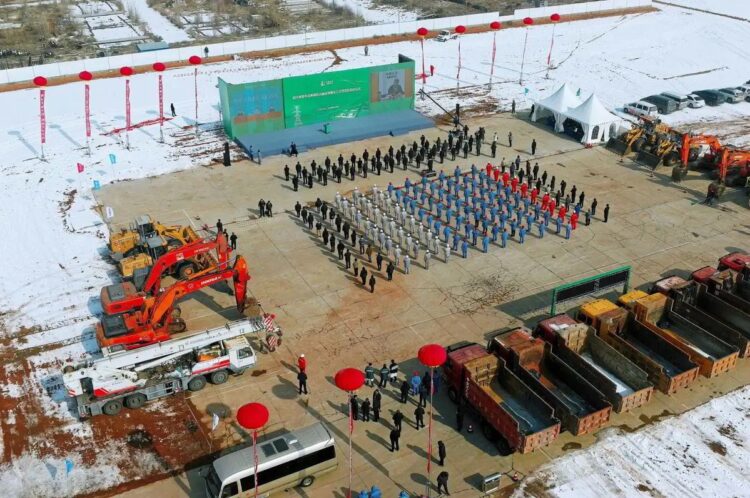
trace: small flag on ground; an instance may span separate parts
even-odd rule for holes
[[[66,474],[70,474],[74,467],[74,464],[70,459],[66,459],[65,462],[66,470]]]
[[[214,431],[217,427],[219,424],[220,419],[218,415],[219,414],[213,413],[212,416],[212,429],[210,430]]]
[[[107,219],[111,219],[114,218],[114,211],[112,207],[108,206],[106,206],[105,209],[105,215]]]
[[[99,190],[100,188],[100,181],[98,180],[94,180],[93,183],[93,190]]]
[[[271,314],[264,314],[263,322],[265,327],[267,331],[272,332],[276,329],[275,322],[274,324],[275,315]]]
[[[84,166],[81,162],[77,163],[77,169],[78,173],[82,173],[84,170]]]
[[[109,155],[109,160],[112,165],[116,164],[116,155],[111,153]]]

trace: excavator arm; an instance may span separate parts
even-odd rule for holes
[[[682,137],[682,141],[680,153],[681,157],[681,162],[684,167],[687,167],[690,159],[690,149],[703,145],[708,145],[714,155],[722,148],[721,142],[717,137],[709,135],[700,135],[692,136],[686,132]]]

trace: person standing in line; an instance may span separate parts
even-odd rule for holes
[[[304,370],[300,370],[297,375],[298,383],[298,394],[302,394],[304,391],[304,394],[308,394],[307,385],[307,375]]]
[[[176,112],[175,107],[173,103],[170,103],[170,108],[172,116],[172,117],[176,117]]]
[[[403,259],[404,266],[404,270],[405,274],[409,274],[410,272],[411,261],[409,256],[408,253],[404,255],[404,261]]]
[[[421,427],[425,427],[424,420],[424,413],[425,413],[424,409],[421,404],[416,407],[416,408],[414,412],[415,416],[415,426],[418,431]]]
[[[607,223],[609,215],[610,209],[610,208],[609,204],[606,204],[606,205],[603,212],[604,214],[604,222]]]
[[[307,361],[304,354],[300,354],[299,358],[298,359],[298,367],[301,372],[306,372],[307,365]]]
[[[400,432],[401,432],[402,428],[402,423],[404,416],[400,410],[396,410],[396,411],[393,415],[393,422],[396,429]]]
[[[389,374],[389,369],[385,362],[380,370],[380,380],[379,387],[384,389],[387,385],[388,378]]]
[[[534,155],[535,155],[537,147],[537,143],[535,139],[533,139],[531,145],[531,154]]]
[[[399,367],[397,363],[392,359],[390,364],[389,367],[389,380],[392,384],[393,383],[397,382],[397,378],[399,370]]]
[[[424,262],[424,268],[427,270],[429,270],[429,265],[431,257],[430,251],[428,249],[423,256]]]
[[[437,477],[437,489],[438,493],[442,493],[442,489],[446,495],[450,496],[448,489],[448,485],[449,473],[446,471],[441,471]]]
[[[359,420],[358,419],[359,407],[359,402],[356,394],[352,395],[350,403],[351,407],[352,419],[355,421]]]
[[[237,237],[235,233],[233,232],[232,231],[230,238],[230,246],[232,250],[236,250],[237,248]]]
[[[378,422],[379,420],[381,405],[381,398],[382,396],[379,389],[376,388],[373,393],[372,407],[373,409],[373,421]]]
[[[446,450],[444,442],[440,439],[438,442],[438,448],[439,464],[440,466],[444,466],[444,464],[446,456]]]
[[[348,248],[347,248],[344,254],[345,266],[347,270],[351,268],[351,254]]]
[[[512,142],[513,136],[511,131],[510,133],[509,131],[508,136],[509,147],[512,147]]]
[[[393,262],[389,261],[389,262],[386,269],[387,279],[388,281],[392,281],[393,277],[393,274],[395,270],[395,266],[394,266]]]
[[[391,445],[390,450],[391,452],[398,451],[399,451],[399,443],[400,431],[395,428],[391,430],[390,435],[390,439]]]
[[[596,212],[596,207],[597,209],[598,202],[596,198],[594,198],[594,200],[592,202],[590,212],[591,210],[591,215],[592,217],[595,216]]]
[[[406,379],[404,379],[400,387],[400,395],[401,393],[400,401],[402,404],[407,402],[408,400],[409,392],[410,388],[409,383]]]
[[[383,257],[382,252],[379,251],[376,258],[376,262],[378,271],[381,271],[382,269]]]
[[[373,273],[370,275],[369,284],[371,293],[374,293],[374,289],[376,284],[376,280]]]
[[[365,383],[368,387],[372,387],[374,385],[375,375],[375,368],[373,367],[371,362],[369,362],[367,366],[364,370],[365,378]]]
[[[371,406],[369,398],[366,398],[364,402],[363,402],[361,406],[362,414],[362,421],[366,422],[371,420],[370,419],[370,406]]]
[[[512,100],[511,109],[511,113],[514,114],[515,114],[516,110],[516,104],[515,99]]]
[[[363,288],[366,285],[368,273],[365,267],[363,266],[360,273],[360,276]]]
[[[353,273],[355,277],[359,275],[359,269],[358,258],[355,257],[354,259],[353,268]]]

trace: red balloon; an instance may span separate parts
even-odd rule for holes
[[[550,16],[550,20],[553,22],[557,22],[560,21],[561,17],[559,14],[555,13],[554,13]]]
[[[466,32],[466,27],[462,25],[459,25],[455,27],[455,32],[459,34],[462,34]]]
[[[123,66],[125,67],[121,67],[119,71],[122,76],[130,76],[134,74],[134,72],[133,68],[128,66]]]
[[[498,30],[501,29],[502,26],[500,22],[498,21],[494,21],[490,23],[490,28],[494,30]]]
[[[41,76],[38,76],[33,79],[33,83],[38,86],[46,86],[48,82],[48,81],[45,77]]]
[[[199,56],[195,55],[191,56],[190,56],[188,60],[190,64],[196,65],[201,64],[202,60]]]
[[[83,80],[84,81],[91,81],[93,77],[92,73],[84,70],[85,71],[80,72],[79,75],[79,79]]]
[[[523,24],[526,25],[532,25],[534,21],[533,20],[532,18],[528,17],[527,17],[523,19]]]
[[[424,27],[420,27],[417,31],[417,34],[422,37],[423,37],[427,35],[429,31],[425,28]]]
[[[445,363],[447,356],[447,351],[443,346],[436,344],[429,344],[420,348],[418,352],[418,357],[421,363],[428,367],[438,367]]]
[[[166,65],[164,63],[160,62],[157,62],[152,65],[152,66],[155,71],[159,71],[160,72],[165,70],[166,69]]]
[[[263,427],[268,422],[269,416],[268,409],[263,404],[253,402],[244,405],[240,407],[237,413],[237,421],[243,428],[251,430],[257,430]]]
[[[360,388],[364,383],[365,379],[363,371],[353,368],[344,368],[336,373],[334,380],[337,387],[344,391],[354,391]]]

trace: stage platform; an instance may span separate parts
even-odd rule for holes
[[[379,136],[404,134],[416,130],[429,128],[434,126],[434,121],[413,110],[403,110],[330,122],[328,126],[328,133],[323,132],[325,123],[321,123],[293,128],[242,136],[235,140],[248,154],[252,147],[253,155],[260,149],[262,157],[266,157],[283,153],[287,153],[291,143],[295,142],[299,152],[330,145],[360,140]]]

